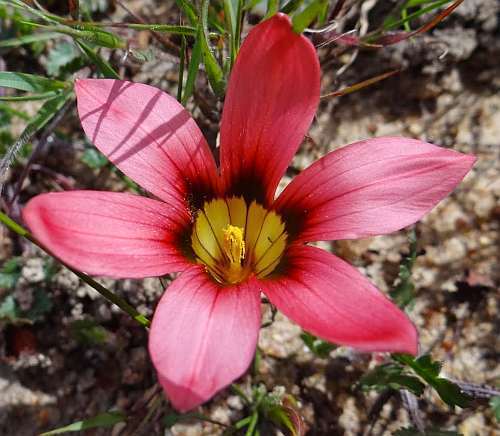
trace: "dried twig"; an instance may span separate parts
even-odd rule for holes
[[[418,407],[418,401],[416,396],[412,393],[407,390],[401,390],[400,393],[404,406],[408,412],[411,420],[414,426],[423,434],[425,430],[425,425],[422,416]]]

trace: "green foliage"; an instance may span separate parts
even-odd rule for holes
[[[491,398],[489,403],[495,415],[496,420],[499,422],[500,422],[500,396],[496,396],[496,397]]]
[[[21,36],[0,41],[0,48],[10,48],[17,47],[22,45],[38,43],[49,40],[59,38],[63,35],[55,32],[40,32],[42,33],[37,33]]]
[[[12,257],[4,263],[0,271],[0,288],[9,289],[13,289],[15,286],[21,274],[22,266],[22,257]]]
[[[10,128],[12,120],[16,117],[20,118],[24,121],[29,121],[29,116],[25,112],[16,110],[12,108],[6,104],[0,102],[0,155],[4,155],[9,146],[14,142],[14,138],[11,133]]]
[[[14,322],[20,318],[20,314],[19,309],[17,303],[12,295],[8,295],[0,304],[0,320],[4,319],[9,321]]]
[[[105,60],[88,45],[82,41],[78,40],[77,39],[76,44],[89,60],[93,64],[95,65],[103,77],[107,78],[116,79],[120,79],[120,77],[110,64]]]
[[[198,17],[196,9],[192,2],[187,0],[175,0],[178,6],[184,13],[188,19],[191,25],[197,25],[198,23]]]
[[[46,292],[42,289],[35,289],[33,297],[34,297],[33,302],[29,310],[23,311],[19,306],[13,295],[8,295],[0,304],[0,320],[3,319],[15,324],[26,323],[33,323],[42,320],[47,313],[52,309],[53,304]]]
[[[23,311],[23,316],[33,322],[39,321],[43,319],[45,315],[51,311],[53,307],[53,303],[45,290],[39,288],[34,291],[34,299],[30,309],[24,313]]]
[[[191,53],[191,57],[188,68],[188,73],[185,86],[183,92],[181,92],[182,96],[181,101],[184,106],[192,94],[194,89],[195,83],[196,78],[199,70],[199,66],[201,61],[201,38],[197,38],[194,45]]]
[[[79,52],[73,44],[67,41],[62,41],[55,45],[53,49],[51,49],[47,57],[46,65],[45,67],[48,75],[53,76],[59,76],[61,71],[62,67],[64,67],[80,56]]]
[[[305,331],[304,330],[300,336],[304,343],[312,353],[321,358],[327,358],[332,350],[336,349],[336,345],[330,343],[326,341],[322,340],[311,334]]]
[[[365,390],[374,390],[381,391],[388,388],[388,387],[397,390],[402,389],[406,389],[418,396],[422,395],[425,388],[425,386],[417,377],[407,374],[404,367],[395,363],[388,363],[377,367],[373,370],[363,376],[360,380],[360,386]]]
[[[232,385],[233,390],[242,398],[246,405],[248,412],[246,416],[234,424],[234,430],[241,430],[246,429],[245,436],[255,436],[260,435],[259,424],[265,420],[273,423],[282,429],[287,429],[293,436],[302,434],[303,427],[302,419],[298,413],[296,401],[291,395],[272,392],[268,392],[264,385],[253,386],[250,398],[236,385]]]
[[[86,148],[81,158],[82,162],[86,164],[89,167],[93,169],[98,169],[102,168],[107,165],[109,161],[103,154],[93,147],[88,147],[90,148]]]
[[[68,86],[67,83],[37,75],[7,71],[2,71],[0,74],[0,87],[5,87],[30,92],[43,92],[61,90]]]
[[[108,331],[103,327],[98,324],[93,320],[87,319],[83,320],[78,320],[73,322],[70,327],[73,337],[79,342],[85,345],[89,345],[91,346],[103,344],[108,339],[109,335]]]
[[[265,19],[267,19],[271,17],[277,13],[279,9],[279,0],[267,0],[267,12],[264,18]]]
[[[77,432],[95,428],[106,428],[111,427],[118,423],[122,422],[126,420],[126,416],[120,412],[113,411],[111,412],[102,413],[91,418],[73,423],[69,425],[43,433],[39,436],[48,436],[70,432]]]
[[[436,361],[432,361],[430,355],[424,355],[416,359],[410,355],[398,354],[391,355],[395,361],[409,367],[417,375],[430,386],[435,389],[438,394],[443,401],[450,406],[467,407],[470,400],[469,396],[462,392],[459,386],[448,380],[439,376],[442,364]]]
[[[300,8],[304,1],[305,0],[290,0],[279,10],[283,13],[287,14],[291,14],[294,12],[299,8]]]
[[[314,0],[301,11],[294,15],[292,19],[293,30],[297,33],[302,33],[313,21],[317,19],[321,22],[324,20],[328,6],[328,0]]]
[[[210,46],[208,27],[208,14],[209,0],[203,0],[201,8],[201,25],[198,32],[198,40],[200,41],[201,53],[205,68],[211,87],[216,95],[221,96],[224,94],[225,86],[225,80],[223,71],[214,55]]]
[[[30,142],[31,138],[51,120],[58,112],[72,95],[72,91],[66,90],[60,92],[54,97],[46,101],[35,116],[30,120],[18,139],[6,152],[0,162],[0,179],[22,149]]]
[[[413,302],[415,297],[414,291],[415,289],[412,279],[412,271],[417,255],[417,241],[415,232],[413,229],[408,236],[410,246],[409,251],[409,255],[405,257],[401,264],[400,264],[398,277],[396,280],[394,288],[390,293],[390,295],[393,300],[399,307],[404,308]]]
[[[396,29],[402,26],[407,31],[411,31],[410,24],[411,21],[427,13],[430,13],[452,2],[452,0],[408,0],[396,11],[400,15],[395,14],[391,15],[384,20],[383,27],[384,30],[389,30]]]

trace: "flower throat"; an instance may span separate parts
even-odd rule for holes
[[[225,284],[234,284],[242,282],[253,274],[260,279],[273,272],[279,263],[285,249],[288,236],[280,216],[273,211],[266,209],[255,201],[248,205],[242,197],[231,197],[222,199],[216,199],[206,202],[196,215],[191,236],[191,243],[198,262],[204,264],[212,276],[219,282]]]

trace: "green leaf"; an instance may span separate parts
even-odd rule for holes
[[[81,431],[94,428],[104,428],[111,427],[118,423],[126,420],[126,416],[120,412],[106,412],[89,419],[76,422],[66,426],[43,433],[39,436],[48,436],[70,432],[74,432]]]
[[[230,68],[234,64],[239,47],[240,39],[241,28],[242,8],[241,0],[224,0],[224,13],[226,24],[226,29],[229,35],[230,49],[230,61],[231,59]]]
[[[409,249],[409,255],[403,259],[400,265],[398,277],[395,282],[394,288],[390,293],[390,295],[393,300],[399,307],[404,308],[414,301],[415,296],[414,292],[415,288],[412,282],[412,271],[417,255],[417,243],[416,234],[413,229],[408,236],[410,248]]]
[[[470,401],[469,397],[463,393],[458,385],[444,378],[439,377],[434,380],[432,385],[439,395],[444,402],[450,406],[458,406],[462,408],[467,407]]]
[[[266,414],[269,419],[277,425],[285,428],[289,430],[293,436],[297,436],[296,430],[287,412],[282,405],[278,404],[274,404],[266,410]]]
[[[94,148],[86,148],[80,160],[89,167],[93,169],[99,169],[107,165],[109,161],[104,155]]]
[[[406,389],[418,396],[421,396],[426,386],[416,377],[403,373],[404,368],[400,365],[392,363],[377,366],[377,367],[363,376],[360,380],[360,386],[365,390],[373,389],[379,391],[388,388],[399,390],[400,389]]]
[[[386,30],[390,30],[406,24],[424,14],[429,13],[451,2],[453,0],[439,0],[431,3],[428,7],[422,8],[415,12],[407,15],[407,16],[401,19],[388,19],[384,22],[383,29]]]
[[[273,16],[278,12],[279,8],[279,0],[267,0],[267,11],[265,16],[264,19],[265,20]]]
[[[82,41],[76,40],[77,45],[88,58],[91,62],[91,63],[96,65],[99,71],[105,78],[120,79],[120,77],[110,64],[94,51],[92,48]]]
[[[416,359],[409,355],[403,354],[393,354],[392,358],[398,362],[408,366],[420,377],[427,383],[434,388],[442,400],[451,407],[456,406],[463,407],[461,408],[467,407],[470,400],[469,396],[462,392],[459,386],[452,382],[444,378],[438,376],[442,366],[440,362],[433,362],[429,354],[422,356]]]
[[[34,322],[42,320],[47,313],[50,312],[53,306],[53,303],[46,292],[42,289],[36,289],[34,293],[34,299],[31,308],[27,311],[22,313],[23,317],[24,317]]]
[[[58,76],[60,72],[61,68],[68,64],[80,55],[74,44],[66,41],[61,41],[60,43],[55,45],[53,49],[51,49],[48,55],[45,68],[48,74],[52,76]]]
[[[8,295],[2,302],[0,305],[0,319],[8,319],[6,320],[14,321],[20,317],[20,311],[16,301],[12,295]]]
[[[106,341],[109,336],[109,332],[103,327],[98,324],[93,320],[86,319],[84,320],[77,320],[72,323],[70,327],[72,334],[78,342],[87,345],[98,345],[102,344]]]
[[[198,32],[198,38],[201,42],[201,49],[202,57],[210,84],[214,92],[217,96],[221,96],[224,94],[225,86],[224,74],[210,47],[208,27],[208,12],[209,0],[203,0],[201,8],[201,26]]]
[[[21,257],[13,257],[5,262],[0,272],[0,288],[9,289],[14,288],[21,274],[22,265],[22,261]]]
[[[184,13],[188,19],[191,25],[196,26],[198,23],[198,18],[197,14],[196,9],[192,2],[185,0],[175,0],[178,6]]]
[[[51,98],[52,98],[58,95],[58,91],[47,91],[49,92],[45,92],[37,94],[29,94],[18,96],[1,96],[0,98],[0,102],[3,101],[17,102],[22,101],[32,101],[45,100]]]
[[[253,9],[256,6],[260,3],[261,3],[262,0],[246,0],[245,4],[243,8],[245,11]]]
[[[36,33],[32,34],[4,40],[0,42],[0,48],[10,48],[33,43],[37,43],[41,42],[62,37],[62,35],[58,33],[52,32],[45,32],[41,33]]]
[[[304,0],[290,0],[279,10],[283,13],[287,14],[291,14],[297,10],[302,4]]]
[[[441,370],[442,366],[442,362],[436,361],[432,361],[431,355],[427,354],[416,359],[415,362],[420,368],[421,371],[425,371],[432,377],[437,377]]]
[[[322,340],[311,334],[305,331],[304,330],[300,337],[312,353],[321,358],[327,358],[332,350],[336,348],[336,345],[330,343]]]
[[[127,23],[123,26],[125,27],[137,30],[148,30],[156,32],[165,33],[170,33],[179,35],[190,36],[196,36],[196,28],[191,26],[172,25],[160,24],[143,24]]]
[[[191,57],[188,68],[188,73],[181,101],[184,107],[191,96],[193,92],[196,78],[199,70],[199,65],[201,61],[201,39],[199,36],[196,40],[191,53]]]
[[[46,101],[35,116],[30,121],[25,128],[19,138],[7,151],[0,162],[0,179],[2,178],[5,172],[18,154],[37,132],[45,126],[63,106],[73,93],[68,90],[63,92],[56,97]]]
[[[171,413],[167,415],[163,418],[163,423],[167,429],[169,429],[183,419],[182,415],[175,413]]]
[[[500,422],[500,396],[496,396],[496,397],[491,398],[489,403],[491,408],[492,408],[495,415],[496,420],[499,422]]]
[[[48,78],[41,76],[23,73],[19,73],[10,71],[0,71],[0,87],[6,87],[29,92],[44,92],[64,89],[68,84],[64,82]]]
[[[324,13],[324,11],[326,0],[315,0],[310,4],[302,11],[295,15],[292,19],[292,25],[294,32],[299,34],[303,32],[317,17]]]
[[[34,27],[46,29],[47,31],[58,32],[96,45],[102,47],[111,48],[109,49],[125,48],[126,44],[120,37],[111,32],[107,31],[95,26],[88,25],[84,25],[85,30],[80,30],[72,27],[59,25],[55,26],[49,25],[43,25],[31,22],[23,22],[26,24]]]

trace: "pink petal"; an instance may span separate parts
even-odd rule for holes
[[[228,287],[223,287],[212,280],[202,267],[195,266],[185,272],[172,283],[159,302],[154,315],[150,332],[149,351],[160,381],[168,397],[178,411],[187,411],[206,401],[245,372],[254,356],[260,325],[260,293],[257,286],[252,282]]]
[[[301,241],[329,240],[358,238],[393,232],[416,222],[457,186],[471,168],[476,158],[414,139],[391,137],[382,137],[358,142],[332,152],[313,164],[294,179],[277,200],[275,207],[284,215],[288,222],[289,231]]]
[[[72,191],[70,192],[42,194],[32,199],[23,210],[23,218],[35,237],[58,258],[74,268],[91,274],[121,278],[126,277],[137,277],[158,276],[185,269],[188,264],[178,247],[189,220],[188,212],[175,212],[167,205],[158,201],[130,194],[92,191]]]
[[[160,90],[148,85],[116,80],[100,79],[77,80],[76,88],[78,111],[82,125],[89,139],[122,171],[148,191],[175,207],[185,207],[184,201],[188,195],[201,202],[202,195],[215,193],[217,174],[214,159],[202,134],[194,121],[189,114],[176,100]]]
[[[417,354],[417,331],[407,316],[379,291],[363,276],[356,269],[337,257],[323,250],[311,246],[291,245],[287,254],[287,263],[282,277],[260,281],[265,293],[271,302],[288,317],[298,323],[301,327],[319,337],[337,344],[347,345],[366,351],[387,351]]]
[[[319,65],[314,47],[305,37],[295,34],[292,30],[290,20],[286,15],[278,14],[254,28],[248,35],[241,48],[230,78],[222,116],[220,139],[221,147],[221,170],[227,193],[244,196],[268,204],[272,201],[277,185],[308,129],[318,105],[320,76]]]

